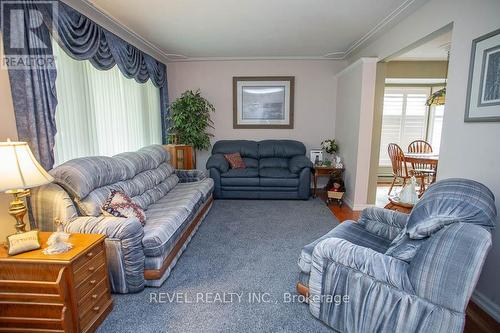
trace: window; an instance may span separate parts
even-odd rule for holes
[[[425,104],[430,92],[429,87],[387,87],[385,90],[384,98],[382,128],[379,166],[390,166],[391,164],[387,149],[388,143],[396,143],[401,146],[403,150],[406,150],[408,144],[415,140],[427,138],[428,116],[428,109]]]
[[[428,128],[429,127],[427,139],[430,144],[431,144],[433,148],[433,152],[439,153],[441,138],[441,132],[443,123],[443,119],[445,106],[443,104],[438,106],[430,106],[429,124]],[[438,90],[444,87],[433,87],[431,91],[433,93]]]
[[[144,146],[161,142],[161,125],[159,89],[152,84],[150,80],[143,84],[138,83],[132,79],[127,79],[115,65],[111,70],[104,71],[96,70],[89,61],[76,61],[69,56],[53,41],[54,53],[56,59],[57,75],[56,86],[58,97],[58,105],[56,111],[56,119],[57,133],[55,139],[55,165],[59,165],[67,160],[83,156],[104,155],[110,156],[121,152],[136,150]]]

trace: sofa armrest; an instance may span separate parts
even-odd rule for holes
[[[365,275],[379,282],[383,283],[400,290],[413,294],[414,290],[408,275],[409,264],[405,262],[378,252],[369,248],[356,245],[346,240],[338,238],[330,238],[322,241],[317,244],[314,249],[312,258],[313,266],[325,261],[331,261],[337,264]]]
[[[303,155],[298,155],[291,157],[288,162],[288,166],[291,173],[299,174],[303,168],[312,168],[313,166],[312,162],[305,156]]]
[[[180,183],[184,183],[200,181],[208,177],[205,171],[201,170],[176,170],[176,175],[178,176]]]
[[[363,210],[358,222],[359,224],[364,226],[367,231],[390,240],[394,240],[399,233],[401,233],[406,226],[409,215],[392,210],[385,209],[377,207],[370,207]]]
[[[100,216],[96,217],[88,216],[81,216],[67,222],[65,226],[65,231],[69,233],[100,234],[106,235],[106,247],[108,255],[107,258],[113,292],[123,293],[136,292],[143,290],[145,285],[144,278],[144,266],[145,258],[143,250],[142,241],[144,233],[142,225],[137,218],[130,218],[108,217]],[[108,252],[113,251],[112,255]]]
[[[222,154],[214,154],[210,156],[211,157],[207,160],[206,167],[208,169],[214,168],[218,170],[220,171],[218,172],[224,173],[228,171],[229,169],[229,164]]]

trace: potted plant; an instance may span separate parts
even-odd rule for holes
[[[322,149],[324,149],[328,154],[332,154],[332,155],[338,152],[338,146],[335,140],[336,139],[328,139],[321,142]]]
[[[329,158],[330,161],[335,162],[336,158],[336,156],[335,156],[338,151],[338,145],[335,140],[336,139],[329,139],[322,141],[321,144],[322,149],[328,154],[330,155]]]
[[[196,167],[196,150],[206,150],[211,146],[210,139],[214,134],[207,132],[208,128],[213,128],[213,122],[210,117],[210,113],[215,111],[214,106],[202,96],[199,89],[195,91],[191,90],[185,91],[182,95],[171,104],[169,108],[169,115],[168,119],[170,125],[169,132],[175,133],[176,138],[180,143],[193,146],[194,152],[194,163]]]

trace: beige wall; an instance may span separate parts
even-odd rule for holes
[[[438,178],[461,177],[477,180],[488,186],[494,193],[497,199],[497,209],[500,213],[500,182],[498,174],[500,167],[500,157],[498,145],[498,139],[500,132],[500,122],[486,123],[464,123],[464,117],[471,46],[472,39],[500,28],[498,13],[500,13],[500,1],[496,0],[431,0],[382,36],[349,59],[351,63],[364,56],[376,56],[383,59],[414,43],[437,30],[453,22],[453,27],[447,93],[447,101],[443,127]],[[497,228],[493,235],[493,246],[488,256],[476,289],[473,299],[500,322],[500,270],[498,266],[500,259],[500,215],[497,219]]]
[[[216,111],[213,117],[215,130],[213,132],[215,136],[213,141],[224,139],[248,139],[252,140],[275,139],[294,139],[304,142],[308,150],[320,146],[321,141],[328,138],[334,137],[336,80],[335,75],[345,66],[345,62],[328,60],[315,61],[289,60],[258,60],[254,61],[208,61],[186,62],[171,62],[167,66],[170,101],[176,99],[187,89],[201,89],[202,95],[215,105]],[[295,76],[295,92],[294,129],[233,129],[232,76],[272,76],[274,75],[286,75]],[[203,169],[210,152],[199,152],[198,157],[198,167]]]
[[[362,58],[345,69],[337,75],[337,112],[335,126],[335,132],[340,148],[340,154],[344,160],[345,171],[344,178],[346,185],[345,201],[352,209],[359,210],[366,207],[368,191],[369,171],[373,117],[377,58]]]
[[[0,141],[4,141],[8,138],[13,140],[17,140],[17,131],[16,127],[11,93],[8,73],[6,69],[0,67]],[[0,193],[0,243],[2,243],[6,236],[16,231],[14,227],[15,221],[7,212],[9,203],[12,197],[4,193]],[[3,50],[3,46],[0,34],[0,53],[2,64],[4,55]]]
[[[391,61],[387,63],[386,72],[386,78],[422,78],[426,79],[437,78],[445,78],[446,71],[447,67],[447,61]]]

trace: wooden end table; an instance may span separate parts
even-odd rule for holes
[[[175,144],[168,144],[164,145],[165,149],[170,153],[170,162],[172,166],[176,169],[183,170],[190,170],[195,168],[195,156],[193,151],[193,147],[189,145]]]
[[[337,170],[342,170],[343,172],[343,169],[334,167],[335,166],[317,166],[315,165],[312,170],[313,178],[313,198],[317,197],[317,181],[318,177],[325,176],[330,176],[331,173]]]
[[[4,245],[0,245],[0,327],[8,327],[11,331],[22,332],[94,332],[112,309],[113,304],[110,291],[104,243],[105,236],[96,234],[71,234],[68,241],[73,244],[73,248],[66,253],[51,255],[47,255],[42,252],[51,233],[47,232],[40,232],[41,249],[31,251],[11,256],[7,255],[7,250]]]

